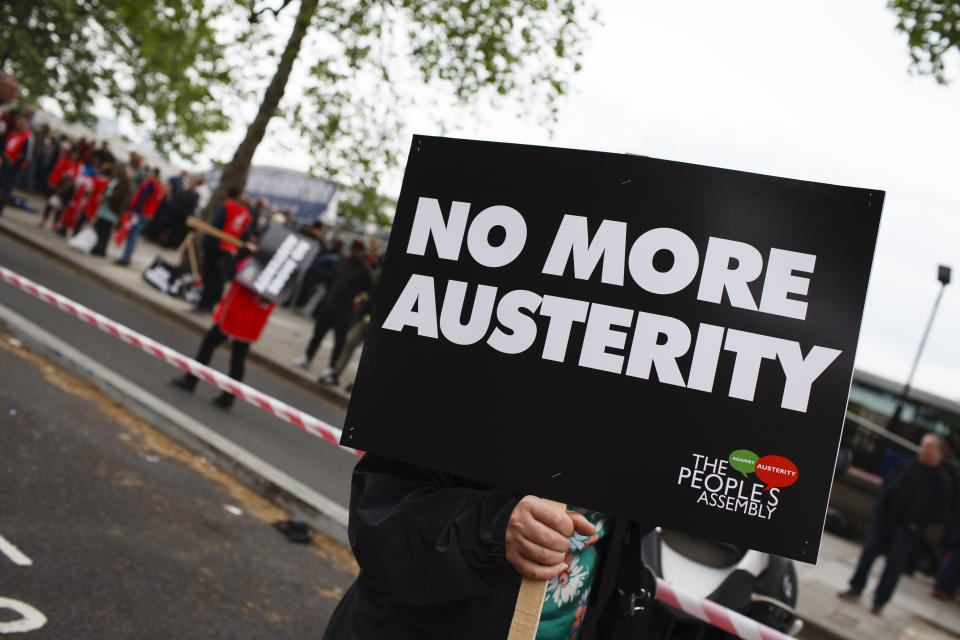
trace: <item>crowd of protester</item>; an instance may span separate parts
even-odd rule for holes
[[[44,203],[38,224],[68,239],[90,227],[96,238],[90,254],[104,258],[110,239],[124,249],[115,264],[128,266],[141,234],[165,246],[176,246],[187,235],[186,219],[196,214],[201,202],[202,177],[189,177],[184,173],[164,182],[159,168],[146,163],[142,155],[133,151],[123,160],[115,154],[106,140],[97,142],[84,137],[73,138],[56,132],[50,123],[34,126],[34,110],[7,110],[3,119],[12,133],[6,136],[4,146],[10,171],[5,171],[3,190],[12,195],[13,189],[44,196]]]
[[[41,195],[44,200],[37,223],[94,256],[105,258],[111,241],[122,251],[113,264],[128,267],[141,237],[165,248],[179,248],[191,231],[187,221],[202,210],[210,196],[204,177],[183,171],[168,177],[135,151],[122,159],[106,140],[67,136],[46,122],[37,124],[37,109],[23,105],[10,106],[16,95],[16,79],[6,73],[0,76],[0,137],[4,165],[0,174],[0,213],[17,192]],[[262,197],[254,200],[249,194],[235,189],[213,215],[210,224],[241,242],[234,244],[208,234],[203,237],[199,299],[193,312],[213,313],[237,267],[249,253],[242,244],[256,241],[272,225],[279,225],[311,238],[320,248],[286,305],[314,318],[316,325],[305,356],[296,363],[306,369],[327,331],[334,330],[334,345],[329,364],[320,379],[323,384],[336,384],[365,335],[369,316],[371,291],[383,259],[379,240],[340,232],[328,238],[328,230],[321,221],[303,223]]]

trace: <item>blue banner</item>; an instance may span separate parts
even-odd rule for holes
[[[323,178],[313,177],[301,172],[277,168],[251,167],[244,190],[255,201],[259,198],[266,198],[271,204],[291,213],[295,222],[303,224],[313,222],[324,214],[336,190],[336,183]],[[221,168],[215,168],[208,175],[208,184],[211,191],[220,183],[222,172]]]

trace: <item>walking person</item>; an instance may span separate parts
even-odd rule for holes
[[[158,169],[154,169],[147,178],[142,182],[134,195],[129,207],[135,219],[127,235],[122,257],[113,263],[120,266],[128,266],[131,260],[141,232],[153,217],[164,194],[163,186],[160,182]]]
[[[250,345],[258,339],[276,304],[260,296],[253,291],[233,280],[229,289],[214,314],[214,323],[205,335],[194,359],[203,364],[208,364],[216,348],[229,339],[233,340],[228,375],[239,382],[243,380],[245,369],[245,360],[249,352]],[[193,392],[198,382],[198,378],[190,373],[171,379],[171,384],[185,391]],[[225,410],[232,407],[235,397],[229,392],[223,391],[214,400],[215,405]]]
[[[326,333],[333,328],[335,340],[328,367],[322,375],[320,380],[325,383],[337,384],[336,371],[336,364],[345,343],[347,332],[354,315],[355,299],[362,293],[369,290],[371,282],[371,274],[365,259],[365,246],[362,240],[357,239],[352,242],[349,255],[338,262],[335,277],[324,299],[318,307],[315,316],[315,327],[304,356],[294,361],[294,365],[304,368],[308,368]]]
[[[863,592],[873,562],[882,554],[886,555],[884,570],[875,591],[871,612],[877,616],[892,596],[898,581],[918,545],[926,527],[941,511],[949,490],[949,476],[940,466],[945,446],[941,437],[934,434],[927,434],[923,438],[915,460],[905,460],[898,465],[884,483],[876,500],[873,517],[869,525],[861,554],[847,591],[837,594],[841,599],[858,600]]]
[[[342,376],[354,353],[364,343],[369,328],[373,303],[373,298],[379,281],[380,269],[375,269],[372,274],[371,283],[369,290],[358,295],[354,300],[354,314],[357,319],[349,329],[339,356],[333,367],[333,371],[331,375],[323,377],[318,381],[322,384],[339,384],[340,377]],[[352,393],[353,382],[349,382],[343,389],[348,393]],[[368,259],[370,252],[368,248]]]
[[[370,305],[370,298],[365,294],[360,294],[354,301],[354,313],[357,319],[353,322],[348,330],[338,357],[332,368],[332,372],[327,372],[318,380],[322,384],[338,385],[341,376],[349,363],[355,351],[365,341],[370,319],[369,311]],[[352,382],[344,389],[348,392],[352,392]]]

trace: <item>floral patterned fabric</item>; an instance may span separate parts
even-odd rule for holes
[[[570,508],[585,516],[596,528],[596,532],[591,538],[574,533],[565,558],[568,569],[548,583],[546,594],[536,637],[539,640],[574,640],[577,636],[586,611],[587,603],[598,563],[598,555],[594,545],[606,532],[604,514],[583,509]]]

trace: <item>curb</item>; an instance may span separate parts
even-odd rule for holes
[[[88,279],[111,290],[124,298],[177,325],[192,332],[200,338],[206,331],[209,326],[140,294],[135,290],[119,283],[49,248],[6,224],[0,219],[0,233],[22,244],[52,260],[81,274]],[[342,410],[346,410],[349,403],[349,397],[335,388],[322,385],[284,365],[279,363],[251,348],[248,354],[249,361],[305,391],[321,398]],[[219,348],[229,349],[224,344]]]
[[[800,617],[803,622],[803,627],[797,637],[803,640],[846,640],[846,636],[841,635],[837,633],[809,618]]]
[[[204,455],[218,467],[271,502],[302,518],[317,530],[343,545],[349,546],[347,535],[348,509],[312,489],[136,385],[44,330],[5,306],[0,305],[0,329],[20,340],[32,350],[52,360],[74,375],[89,380],[104,393],[166,435],[199,455]]]

